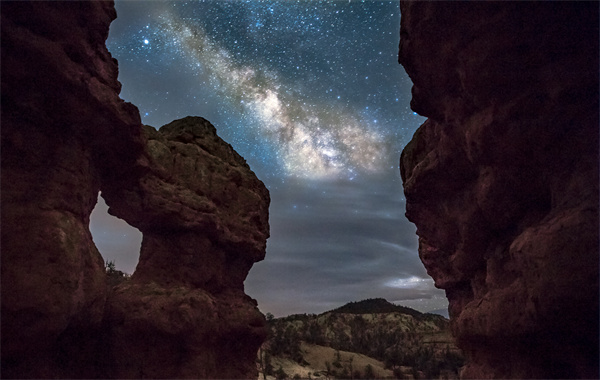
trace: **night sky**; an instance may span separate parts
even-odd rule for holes
[[[409,110],[411,82],[397,61],[400,17],[398,1],[234,1],[152,2],[116,1],[118,18],[112,23],[107,48],[119,61],[122,98],[138,106],[144,123],[156,127],[189,115],[204,117],[216,126],[218,134],[242,155],[271,192],[270,229],[266,259],[253,267],[245,283],[246,293],[258,300],[260,311],[282,316],[297,313],[320,313],[351,301],[380,297],[426,312],[447,307],[443,291],[435,289],[418,257],[415,228],[404,216],[405,206],[398,166],[400,152],[424,119]],[[90,225],[96,244],[106,260],[114,260],[118,269],[132,274],[139,256],[140,232],[107,214],[104,202],[100,199]]]

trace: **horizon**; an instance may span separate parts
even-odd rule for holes
[[[315,315],[317,316],[333,312],[339,309],[352,304],[357,304],[362,303],[368,301],[378,300],[382,300],[392,305],[397,306],[405,307],[414,311],[416,311],[422,314],[432,314],[439,315],[449,320],[448,311],[447,309],[434,310],[427,312],[423,312],[411,307],[400,304],[395,303],[383,298],[369,298],[355,301],[351,301],[330,310],[328,310],[318,313],[297,313],[281,316],[276,316],[268,312],[263,314],[269,314],[273,315],[275,319],[286,318],[298,315]],[[373,314],[378,314],[377,312]]]

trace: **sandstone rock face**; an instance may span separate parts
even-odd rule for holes
[[[402,153],[400,166],[407,203],[406,216],[417,225],[420,258],[438,287],[446,290],[453,331],[469,360],[461,375],[466,378],[598,378],[598,158],[598,2],[578,3],[401,2],[401,35],[399,59],[414,83],[411,108],[428,118]]]
[[[116,16],[111,3],[97,2],[2,2],[2,168],[2,253],[1,257],[2,311],[2,377],[26,377],[51,378],[62,372],[67,376],[79,376],[72,363],[91,361],[90,349],[95,343],[93,338],[102,320],[106,291],[103,260],[94,245],[88,227],[90,214],[95,204],[104,170],[118,173],[117,161],[130,165],[142,148],[139,113],[136,108],[118,98],[117,65],[104,46],[110,21]],[[86,344],[73,347],[72,337],[78,335],[90,337]],[[100,156],[107,163],[101,167],[96,164]]]
[[[110,206],[109,212],[124,219],[143,233],[140,260],[132,279],[117,287],[108,302],[106,323],[109,329],[110,362],[114,363],[110,378],[232,378],[256,376],[255,356],[266,335],[264,319],[254,301],[244,294],[243,283],[253,263],[264,258],[269,231],[268,218],[269,194],[261,181],[257,179],[242,157],[216,135],[216,130],[209,122],[201,118],[188,117],[165,125],[158,132],[151,127],[144,127],[148,138],[149,170],[134,183],[104,189],[103,195]],[[165,359],[164,352],[177,352],[177,364]]]
[[[213,127],[203,119],[187,119],[164,127],[160,133],[141,125],[138,108],[119,99],[118,65],[104,46],[110,23],[116,16],[112,2],[2,2],[2,163],[1,221],[2,227],[1,283],[2,287],[2,374],[3,378],[184,377],[255,377],[254,356],[264,336],[264,320],[254,301],[243,293],[243,281],[252,264],[264,257],[268,226],[268,192],[237,153],[217,136]],[[140,265],[132,279],[108,294],[103,259],[94,245],[88,228],[90,214],[101,190],[112,212],[145,232]]]

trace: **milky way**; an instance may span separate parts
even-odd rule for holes
[[[160,17],[160,26],[166,38],[171,38],[181,53],[187,57],[191,66],[206,73],[211,79],[212,87],[221,93],[234,105],[238,105],[241,113],[255,120],[261,134],[277,147],[277,157],[287,174],[315,178],[344,174],[353,178],[354,172],[362,170],[373,171],[381,168],[384,159],[389,153],[382,137],[367,120],[362,119],[352,111],[336,105],[322,103],[317,107],[303,100],[294,83],[287,83],[276,74],[263,67],[259,69],[237,64],[231,53],[205,34],[203,29],[194,22],[167,14]]]
[[[347,302],[372,297],[382,297],[426,311],[445,307],[444,293],[435,289],[418,258],[414,226],[406,220],[398,164],[399,153],[423,120],[409,109],[411,82],[397,62],[400,16],[397,1],[215,1],[137,2],[116,0],[118,18],[112,25],[107,47],[119,61],[122,97],[138,106],[144,123],[157,127],[187,115],[203,116],[214,124],[219,135],[237,150],[269,188],[271,195],[270,219],[271,231],[265,261],[254,265],[245,283],[246,292],[258,300],[260,310],[278,315],[300,312],[321,312]],[[116,231],[100,206],[92,217],[91,229],[101,253],[131,274],[138,254],[126,256],[122,252],[133,248],[116,248],[113,242],[137,233],[119,228],[111,243],[107,231]]]

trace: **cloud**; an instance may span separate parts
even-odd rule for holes
[[[270,211],[271,237],[268,241],[266,260],[254,265],[245,283],[247,294],[258,299],[260,310],[280,316],[296,313],[320,313],[342,305],[347,302],[369,298],[380,297],[425,311],[446,308],[447,302],[442,291],[435,289],[433,282],[427,275],[418,257],[415,227],[403,217],[404,201],[397,188],[399,181],[383,176],[373,176],[360,181],[340,180],[288,180],[272,193],[275,198]],[[105,259],[115,261],[118,269],[132,274],[138,259],[142,233],[123,221],[107,214],[107,206],[101,197],[91,217],[90,227],[96,244]]]
[[[247,294],[258,298],[260,310],[278,315],[309,312],[319,313],[349,302],[367,298],[382,297],[391,300],[427,299],[444,293],[435,288],[418,257],[415,227],[403,217],[404,203],[401,192],[394,188],[400,182],[386,176],[371,176],[358,182],[349,180],[289,181],[273,195],[284,199],[274,199],[271,211],[271,237],[268,242],[267,259],[253,267],[246,281]],[[435,308],[444,307],[443,303],[438,302]]]

